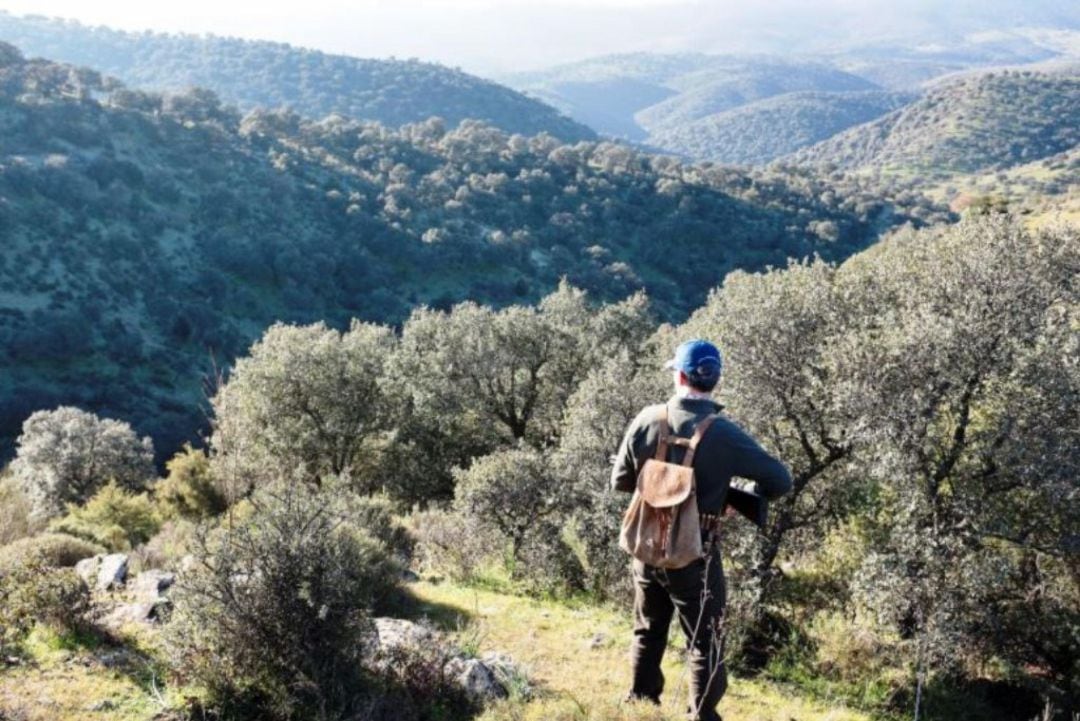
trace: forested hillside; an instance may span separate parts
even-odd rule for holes
[[[1080,141],[1080,76],[1011,71],[971,76],[932,91],[915,102],[877,120],[790,155],[784,160],[799,164],[823,164],[859,172],[939,178],[957,174],[999,170],[1036,161],[1074,148]]]
[[[471,121],[450,129],[436,119],[397,130],[336,117],[314,122],[286,112],[257,111],[240,118],[204,91],[165,97],[129,90],[90,71],[44,61],[24,61],[6,46],[0,71],[0,224],[6,240],[0,252],[0,346],[11,369],[1,380],[2,435],[9,439],[30,410],[68,401],[131,418],[168,450],[199,426],[200,377],[227,362],[271,322],[325,319],[339,327],[353,317],[397,323],[421,303],[441,307],[468,298],[496,305],[537,299],[565,277],[605,300],[646,289],[662,317],[676,319],[693,309],[732,268],[757,268],[812,254],[839,259],[869,244],[888,226],[948,217],[912,193],[891,200],[804,173],[742,172],[720,167],[686,165],[610,143],[559,144],[552,136],[523,137]]]
[[[439,116],[454,126],[464,119],[478,119],[510,132],[533,135],[546,131],[567,142],[596,137],[590,129],[563,116],[550,107],[503,86],[440,65],[414,60],[365,59],[324,53],[277,43],[210,36],[131,33],[34,16],[18,17],[0,10],[0,40],[13,44],[29,56],[86,66],[122,80],[131,87],[159,91],[183,91],[194,85],[215,91],[225,102],[243,108],[288,106],[307,117],[321,117],[333,113],[395,126]]]
[[[652,144],[690,158],[700,158],[726,163],[760,165],[830,137],[853,126],[867,122],[907,104],[917,96],[912,93],[877,91],[856,91],[852,92],[801,92],[787,93],[750,103],[691,122],[670,126],[653,133],[648,140]]]

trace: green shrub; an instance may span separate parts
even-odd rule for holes
[[[194,519],[218,515],[226,509],[227,504],[224,496],[215,484],[211,473],[209,458],[203,450],[193,448],[189,443],[166,464],[168,475],[154,487],[154,495],[163,516],[169,518],[177,516]]]
[[[101,545],[112,551],[128,550],[150,539],[159,530],[161,521],[147,493],[135,494],[111,482],[98,492],[82,507],[69,505],[67,515],[50,523],[50,530],[75,536]]]
[[[565,486],[551,469],[549,456],[527,447],[519,447],[500,451],[475,459],[469,468],[455,470],[454,475],[457,482],[454,507],[458,514],[477,518],[477,523],[498,533],[507,539],[511,547],[512,564],[520,561],[527,542],[534,536],[552,537],[545,527],[552,524],[559,526],[560,512],[566,509],[569,502]]]
[[[396,588],[400,568],[386,542],[355,523],[347,501],[337,491],[315,489],[309,485],[274,482],[261,487],[250,499],[251,513],[246,519],[230,513],[215,530],[202,529],[193,542],[197,565],[180,579],[169,636],[181,671],[206,687],[221,713],[275,719],[342,718],[359,713],[364,681],[362,670],[370,607]]]
[[[81,578],[71,568],[57,568],[45,564],[39,556],[0,574],[0,653],[12,652],[36,624],[45,624],[61,630],[75,630],[82,625],[89,606],[89,590]]]
[[[79,561],[100,554],[105,553],[106,549],[94,543],[62,533],[47,533],[21,539],[0,548],[0,574],[4,574],[35,563],[48,567],[61,568],[72,567]]]
[[[386,496],[365,496],[348,499],[348,515],[350,523],[364,529],[374,537],[380,539],[401,561],[406,562],[411,559],[415,546],[415,540],[406,527],[395,518],[393,503]]]

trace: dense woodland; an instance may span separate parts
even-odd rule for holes
[[[565,141],[596,139],[594,131],[561,115],[550,107],[505,87],[457,70],[417,60],[365,59],[324,53],[277,43],[210,36],[126,32],[37,16],[19,17],[0,10],[0,40],[13,44],[28,55],[88,67],[122,80],[133,88],[180,92],[195,86],[210,89],[227,102],[244,110],[288,106],[309,118],[338,113],[395,127],[440,115],[452,126],[466,119],[477,119],[509,132],[532,135],[546,131]]]
[[[68,402],[131,419],[163,449],[174,450],[201,425],[201,379],[235,356],[272,321],[325,321],[342,328],[351,317],[400,323],[417,304],[443,308],[464,298],[497,305],[540,298],[564,277],[602,299],[616,299],[645,288],[662,318],[678,320],[733,268],[761,268],[812,254],[837,260],[871,243],[887,228],[907,222],[922,224],[950,217],[915,192],[887,199],[842,178],[826,182],[807,172],[750,172],[710,165],[688,165],[612,143],[561,144],[551,136],[520,137],[471,121],[452,129],[437,118],[397,130],[334,116],[315,122],[286,111],[254,111],[241,117],[205,90],[167,97],[132,91],[91,71],[42,61],[24,61],[8,45],[0,72],[1,225],[8,240],[0,259],[3,354],[13,370],[1,379],[4,414],[0,434],[10,440],[29,411]]]

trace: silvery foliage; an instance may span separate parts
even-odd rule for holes
[[[588,303],[585,293],[564,283],[535,307],[514,306],[497,311],[474,303],[462,303],[445,312],[422,309],[415,311],[403,328],[401,349],[396,358],[394,373],[410,390],[412,407],[418,415],[436,418],[457,427],[466,436],[481,436],[490,447],[509,446],[523,440],[535,447],[545,447],[558,437],[566,401],[592,366],[621,347],[635,347],[648,333],[653,325],[645,298],[641,295],[593,310]]]
[[[1077,271],[1080,267],[1080,238],[1074,228],[1034,233],[1004,218],[972,219],[950,229],[902,233],[841,270],[844,286],[862,310],[844,353],[850,403],[864,417],[865,469],[879,486],[879,522],[884,540],[867,556],[854,584],[863,605],[890,620],[916,641],[920,665],[956,663],[958,642],[975,651],[988,647],[1007,653],[1025,643],[996,632],[1021,603],[1028,627],[1011,633],[1076,633],[1075,586],[1064,581],[1080,532],[1076,479],[1080,473],[1080,376],[1077,365]],[[1038,639],[1031,644],[1049,665],[1061,667]]]
[[[30,499],[34,518],[43,519],[61,514],[68,503],[81,503],[93,495],[96,490],[111,480],[129,489],[138,490],[154,477],[153,446],[149,437],[139,438],[127,423],[111,419],[104,419],[75,407],[60,407],[55,410],[34,412],[23,424],[22,433],[17,440],[17,455],[11,466],[12,476]]]
[[[393,411],[383,379],[385,366],[397,343],[392,331],[386,327],[354,321],[349,330],[341,333],[321,323],[305,326],[275,324],[253,345],[248,356],[238,360],[229,379],[213,398],[214,429],[211,441],[213,471],[233,499],[248,492],[254,479],[291,477],[298,468],[305,479],[314,482],[331,475],[349,474],[356,483],[369,488],[378,482],[378,463],[393,424]]]

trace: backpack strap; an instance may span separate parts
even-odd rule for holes
[[[660,461],[666,462],[668,450],[670,445],[684,446],[687,450],[681,465],[691,466],[694,458],[697,447],[711,425],[717,418],[716,414],[705,417],[696,427],[693,436],[689,439],[673,435],[670,429],[668,404],[663,404],[659,414],[659,434],[657,446],[654,458]]]
[[[697,426],[693,436],[689,441],[687,445],[687,450],[681,465],[688,467],[692,465],[696,450],[700,442],[714,421],[718,417],[714,414],[709,416],[701,421]]]
[[[654,457],[658,461],[666,462],[667,455],[669,444],[669,439],[671,434],[669,428],[669,416],[668,405],[665,403],[661,408],[658,419],[659,421],[659,436],[656,451]]]

